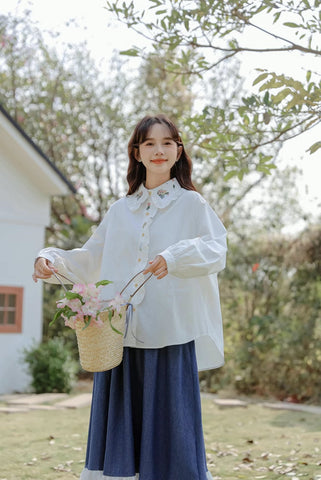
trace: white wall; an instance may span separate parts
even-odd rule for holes
[[[69,188],[61,177],[48,162],[8,119],[0,111],[0,285],[9,286],[23,287],[23,308],[22,333],[0,333],[0,393],[21,392],[27,390],[30,383],[30,377],[26,374],[22,359],[22,350],[35,342],[40,342],[42,335],[42,282],[34,283],[32,277],[34,259],[38,252],[44,245],[44,238],[45,226],[49,225],[50,219],[50,203],[52,195],[64,195],[70,193]]]
[[[33,180],[22,171],[16,163],[11,160],[7,153],[3,151],[0,146],[0,221],[19,223],[23,224],[48,225],[50,218],[50,196],[41,190]],[[3,228],[0,224],[1,230]]]
[[[30,380],[21,361],[23,349],[31,345],[33,341],[40,342],[42,337],[42,286],[40,281],[36,285],[32,279],[33,262],[36,254],[43,245],[43,226],[7,224],[1,222],[0,249],[0,284],[7,286],[16,286],[24,288],[23,297],[22,333],[0,333],[0,393],[9,393],[17,391],[24,391],[28,388]]]

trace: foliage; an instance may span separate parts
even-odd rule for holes
[[[32,387],[36,393],[61,392],[69,393],[74,385],[76,373],[78,369],[78,364],[73,360],[69,350],[61,338],[55,338],[47,340],[47,342],[36,345],[24,350],[24,360],[32,377]]]
[[[63,55],[47,45],[39,28],[30,18],[30,12],[23,17],[0,16],[0,35],[2,47],[1,66],[0,99],[12,116],[43,151],[77,188],[77,196],[55,199],[53,203],[53,229],[63,243],[64,234],[58,235],[61,227],[70,233],[72,218],[79,216],[85,217],[88,221],[100,221],[111,201],[123,193],[123,186],[120,180],[125,156],[118,158],[116,163],[113,159],[114,155],[123,139],[126,124],[121,95],[127,84],[127,78],[122,73],[122,64],[115,59],[111,61],[113,73],[106,83],[84,44],[65,45]]]
[[[250,162],[258,171],[269,173],[274,166],[269,146],[299,135],[320,123],[321,99],[321,83],[318,78],[318,69],[311,70],[321,56],[318,39],[321,27],[320,0],[289,0],[252,2],[235,0],[228,2],[223,0],[190,2],[186,0],[168,0],[164,3],[158,0],[149,0],[144,8],[137,7],[134,0],[126,1],[107,1],[107,9],[120,20],[146,38],[154,52],[161,48],[176,53],[173,59],[170,55],[166,61],[165,70],[186,77],[193,75],[202,77],[233,58],[257,53],[277,55],[296,52],[311,59],[311,68],[307,68],[304,82],[283,74],[262,70],[253,81],[252,92],[237,104],[232,102],[226,110],[208,102],[201,112],[192,117],[189,123],[198,144],[225,163],[226,179],[237,176],[242,179],[249,169],[247,160],[252,154],[256,154],[255,163]],[[247,44],[247,33],[254,33],[264,39],[264,46]],[[133,47],[122,54],[146,57],[146,48]],[[319,139],[308,148],[310,153],[316,152],[321,146]]]
[[[225,324],[226,348],[226,364],[220,372],[202,377],[208,388],[217,388],[217,383],[223,385],[232,384],[239,392],[264,395],[274,395],[281,399],[289,398],[294,401],[320,401],[321,346],[321,275],[319,250],[321,241],[321,231],[319,227],[308,229],[296,239],[288,239],[284,236],[266,236],[244,242],[240,245],[230,245],[228,266],[221,278],[222,307]]]

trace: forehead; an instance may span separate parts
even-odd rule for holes
[[[172,138],[172,135],[169,128],[166,125],[158,123],[156,123],[150,127],[147,133],[147,138],[161,139],[166,138]]]

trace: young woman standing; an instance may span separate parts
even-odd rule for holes
[[[135,273],[141,272],[136,281],[137,286],[150,271],[155,276],[134,296],[132,324],[124,341],[124,359],[119,366],[107,372],[95,373],[85,469],[80,476],[81,480],[206,480],[213,478],[207,469],[202,428],[198,370],[217,368],[224,363],[222,323],[217,278],[217,273],[224,268],[226,252],[226,231],[220,220],[202,196],[196,192],[191,179],[192,164],[175,125],[164,115],[144,117],[137,125],[128,144],[129,164],[127,177],[129,188],[127,196],[114,203],[95,232],[82,248],[66,251],[54,248],[42,249],[35,264],[34,277],[54,282],[52,268],[76,282],[87,283],[106,278],[114,282],[104,288],[104,298],[112,299]]]

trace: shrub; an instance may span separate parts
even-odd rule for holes
[[[60,392],[69,393],[71,390],[75,381],[78,368],[78,364],[73,360],[69,349],[61,338],[48,339],[48,341],[24,350],[24,360],[27,365],[28,371],[32,377],[32,381],[31,385],[36,393],[41,393]]]

